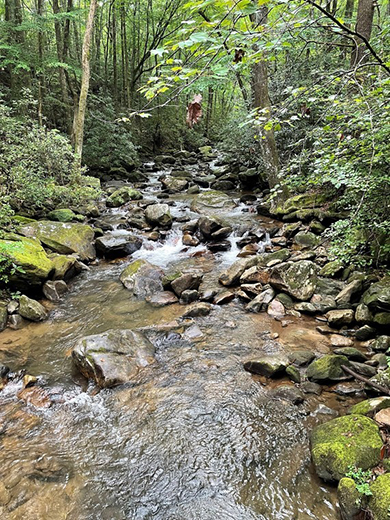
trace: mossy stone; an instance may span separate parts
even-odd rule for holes
[[[51,220],[61,222],[71,222],[76,216],[74,212],[72,210],[68,209],[57,209],[52,211],[48,214],[48,218]]]
[[[45,309],[39,302],[28,297],[24,295],[22,295],[19,300],[19,313],[22,317],[35,322],[41,321],[47,318],[47,313]]]
[[[300,372],[297,367],[291,365],[286,368],[286,373],[293,382],[297,383],[301,383],[301,376]]]
[[[379,411],[383,409],[390,408],[390,397],[384,396],[373,398],[365,400],[351,407],[348,413],[351,414],[359,414],[361,415],[372,416]]]
[[[353,520],[359,513],[361,509],[362,503],[362,497],[361,493],[357,490],[355,482],[352,478],[345,477],[340,480],[337,490],[337,494],[339,502],[340,508],[341,516],[343,520]]]
[[[342,368],[342,365],[350,366],[349,360],[346,356],[338,355],[326,355],[314,361],[310,364],[307,370],[307,376],[309,380],[316,382],[338,381],[346,379],[346,375]]]
[[[303,248],[310,248],[310,249],[315,247],[319,244],[320,240],[318,236],[317,236],[313,233],[304,231],[300,231],[295,236],[293,241],[295,242],[293,243]]]
[[[14,235],[12,240],[0,240],[0,254],[7,257],[17,266],[22,269],[11,276],[11,280],[18,286],[34,286],[41,285],[49,276],[53,269],[52,261],[48,257],[45,251],[37,240]]]
[[[123,187],[116,190],[108,197],[106,203],[108,207],[119,207],[123,205],[131,200],[138,200],[142,199],[142,195],[139,191],[127,186],[123,186]]]
[[[381,475],[370,485],[370,489],[372,494],[369,501],[368,507],[372,514],[375,520],[389,520],[390,516],[390,473],[386,473],[388,474]]]
[[[162,283],[164,290],[166,290],[170,288],[173,281],[182,276],[182,273],[180,272],[176,272],[164,276],[162,279]]]
[[[135,276],[141,268],[141,267],[145,266],[150,265],[146,260],[140,259],[132,262],[123,270],[120,276],[120,280],[127,289],[132,289],[134,281]]]
[[[380,326],[390,326],[390,312],[383,312],[375,314],[374,319],[373,318],[374,323]]]
[[[311,452],[317,474],[326,481],[338,481],[345,476],[351,466],[353,466],[367,470],[379,464],[381,457],[380,452],[383,444],[378,425],[371,418],[354,414],[336,418],[313,429],[311,436]]]
[[[335,261],[328,262],[320,271],[320,276],[327,277],[334,277],[340,273],[343,269],[344,267],[342,262],[338,260],[333,260]]]

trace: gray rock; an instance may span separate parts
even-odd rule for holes
[[[329,311],[326,315],[326,317],[330,326],[336,328],[340,328],[346,325],[350,325],[354,319],[354,311],[351,309],[343,309],[341,310],[335,310]]]
[[[239,280],[242,274],[249,268],[254,266],[257,262],[257,258],[242,258],[233,263],[229,268],[221,273],[219,280],[222,285],[229,286],[236,284]]]
[[[319,395],[321,395],[322,391],[322,389],[321,385],[308,381],[306,381],[301,384],[301,388],[304,393]]]
[[[119,234],[107,234],[96,239],[95,244],[97,252],[107,258],[116,258],[130,255],[142,247],[142,239],[138,237],[126,234]]]
[[[387,336],[383,335],[378,337],[375,340],[370,343],[370,348],[375,351],[385,352],[386,351],[390,348],[390,336]]]
[[[362,299],[362,303],[368,306],[370,310],[379,311],[390,311],[390,277],[385,277],[380,281],[371,285],[367,291],[363,295]]]
[[[298,368],[292,365],[291,365],[286,368],[286,373],[293,382],[297,383],[301,383],[301,374]]]
[[[373,316],[367,305],[363,304],[365,303],[360,303],[357,307],[355,313],[355,318],[358,323],[362,323],[367,324],[371,323],[373,320]]]
[[[171,282],[171,286],[173,290],[178,297],[181,297],[182,293],[187,290],[198,290],[199,287],[202,280],[202,275],[190,273],[186,273],[175,279]]]
[[[291,402],[295,405],[302,404],[304,400],[304,394],[300,389],[293,386],[283,385],[273,390],[272,395],[277,398]]]
[[[246,310],[257,313],[262,311],[266,311],[270,302],[272,301],[275,295],[275,291],[271,288],[265,290],[247,305]]]
[[[8,327],[12,329],[13,330],[18,330],[22,328],[27,322],[18,314],[13,314],[9,316],[8,323]]]
[[[376,334],[376,330],[372,327],[368,325],[365,325],[356,330],[355,334],[355,338],[359,341],[365,341],[373,338]],[[356,317],[356,312],[355,315]]]
[[[204,302],[200,302],[192,305],[190,307],[182,316],[186,318],[191,317],[202,317],[207,316],[210,312],[213,306],[208,303]]]
[[[362,284],[361,280],[354,280],[342,289],[335,299],[338,304],[349,304],[351,301],[353,296],[360,292],[362,289]]]
[[[150,296],[145,299],[154,307],[161,307],[173,304],[178,302],[179,301],[177,297],[173,292],[169,291],[164,291],[160,292],[157,292]]]
[[[299,231],[295,236],[293,241],[294,243],[302,248],[309,248],[311,249],[316,247],[320,242],[320,238],[313,233],[304,231]]]
[[[37,301],[30,298],[24,295],[22,295],[19,300],[19,312],[22,317],[35,322],[42,321],[47,318],[47,312],[45,308]]]
[[[288,366],[288,362],[286,358],[278,356],[265,356],[254,360],[249,361],[244,364],[244,369],[252,373],[262,375],[268,377],[274,377],[282,375],[285,371],[287,366]]]
[[[169,227],[172,225],[172,217],[167,204],[152,204],[147,207],[145,211],[145,218],[152,226]]]
[[[72,357],[74,362],[78,368],[85,376],[94,380],[99,386],[104,388],[114,386],[128,382],[134,379],[139,370],[155,362],[154,356],[155,352],[154,347],[144,335],[138,331],[126,330],[110,330],[104,333],[84,337],[77,343],[72,352]]]
[[[344,365],[348,367],[350,366],[350,362],[346,356],[334,355],[326,355],[312,362],[307,369],[307,376],[310,381],[321,383],[331,381],[338,381],[348,379],[345,373],[341,367]]]
[[[315,355],[313,352],[305,350],[299,350],[291,353],[288,356],[289,361],[293,364],[297,366],[305,366],[309,364],[315,359]]]
[[[163,291],[162,279],[164,275],[163,271],[159,267],[155,266],[144,260],[140,259],[129,264],[120,275],[120,280],[127,289],[132,290],[134,295],[140,298],[145,298],[150,297],[154,294]]]
[[[363,376],[370,378],[375,376],[377,372],[376,368],[363,363],[360,363],[355,361],[351,361],[351,367],[354,371]]]
[[[357,349],[353,347],[346,347],[342,348],[339,348],[334,350],[334,354],[345,356],[352,361],[364,362],[368,360],[368,357],[363,353]]]
[[[189,304],[194,302],[199,299],[199,294],[197,290],[191,289],[187,289],[182,292],[181,295],[180,299],[180,303],[185,304]]]
[[[216,295],[213,301],[214,304],[218,305],[222,305],[230,303],[235,297],[235,293],[230,291],[222,291]]]
[[[286,293],[292,297],[300,300],[305,301],[311,298],[315,291],[317,282],[317,267],[313,262],[304,260],[299,262],[283,264],[274,268],[271,273],[270,284],[276,289]]]
[[[67,292],[68,288],[66,282],[62,280],[56,280],[52,281],[49,281],[45,283],[42,290],[45,297],[49,300],[54,302],[58,302],[61,298],[61,296]]]

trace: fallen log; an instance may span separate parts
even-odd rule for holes
[[[389,389],[370,380],[358,374],[348,367],[342,364],[341,368],[347,373],[357,379],[363,382],[379,391],[384,394],[390,396],[390,391]]]

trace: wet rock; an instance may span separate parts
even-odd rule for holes
[[[310,301],[315,307],[317,311],[317,312],[324,313],[328,312],[337,308],[337,305],[335,299],[331,296],[322,295],[318,294],[314,294],[311,299]]]
[[[286,261],[292,255],[288,249],[281,249],[271,253],[265,253],[259,256],[257,264],[262,267],[271,267]]]
[[[368,358],[366,355],[357,349],[353,347],[342,347],[344,348],[339,348],[335,350],[334,351],[335,354],[345,356],[349,359],[353,361],[363,362],[364,363]]]
[[[16,300],[12,300],[8,303],[7,307],[7,311],[9,315],[13,314],[17,313],[17,312],[19,308],[19,302]]]
[[[163,291],[162,278],[164,274],[161,269],[144,260],[140,259],[133,262],[126,267],[120,276],[120,280],[127,289],[132,290],[135,296],[142,298],[150,297],[155,293]]]
[[[379,371],[375,376],[370,379],[370,381],[375,383],[383,387],[389,391],[390,391],[390,368],[386,368],[386,369]],[[377,395],[381,393],[379,390],[370,386],[366,385],[366,392],[372,394]]]
[[[301,384],[301,388],[304,393],[319,395],[321,395],[322,391],[322,389],[321,385],[308,381],[306,381]]]
[[[316,290],[316,294],[319,294],[323,296],[331,296],[335,298],[345,286],[344,282],[337,280],[333,280],[326,278],[318,277],[317,282]]]
[[[129,330],[110,330],[102,334],[87,336],[81,339],[75,346],[72,352],[72,358],[75,364],[84,376],[93,379],[99,386],[104,388],[114,386],[128,382],[134,379],[140,369],[154,363],[155,348],[141,332]]]
[[[189,289],[188,290],[184,290],[181,294],[180,301],[180,303],[185,304],[189,304],[194,302],[199,299],[199,294],[197,290],[193,290]]]
[[[355,481],[351,478],[345,477],[340,480],[337,490],[337,494],[339,502],[340,507],[340,511],[342,520],[357,520],[360,513],[361,512],[363,495],[357,489]]]
[[[312,233],[308,231],[299,231],[295,236],[293,241],[295,245],[297,245],[301,247],[302,248],[309,248],[311,249],[316,247],[320,242],[320,238],[313,233]]]
[[[332,347],[352,347],[353,343],[354,343],[352,339],[345,336],[334,334],[330,335],[330,340]]]
[[[291,365],[286,368],[286,373],[291,380],[296,383],[301,383],[301,374],[299,370],[295,366]]]
[[[189,232],[187,233],[195,233],[195,232],[198,228],[198,221],[199,219],[195,220],[191,220],[187,222],[181,226],[181,230],[183,231],[183,233]]]
[[[367,470],[377,465],[380,461],[380,453],[382,442],[378,426],[373,420],[361,415],[348,415],[350,416],[339,417],[317,427],[313,431],[311,435],[311,452],[317,474],[326,481],[338,481],[345,476],[351,466]]]
[[[67,284],[62,280],[55,280],[53,281],[49,281],[44,284],[43,289],[43,293],[46,298],[51,301],[56,302],[60,300],[62,295],[66,293],[68,290]]]
[[[218,291],[213,289],[205,289],[200,292],[200,300],[206,302],[211,302],[213,301],[215,296],[217,295]]]
[[[219,278],[219,281],[222,285],[229,286],[236,284],[239,280],[242,274],[248,269],[256,264],[256,258],[245,258],[236,261],[226,270],[222,272]]]
[[[172,217],[167,204],[152,204],[147,207],[145,211],[145,218],[151,225],[163,227],[170,227],[172,224]]]
[[[365,400],[351,407],[348,413],[351,414],[356,414],[365,415],[371,417],[378,412],[383,409],[390,408],[390,397],[386,396],[380,396],[382,397],[377,397]]]
[[[279,387],[272,392],[273,396],[280,399],[292,402],[295,405],[303,404],[304,398],[303,392],[300,389],[293,386],[285,385]]]
[[[186,273],[175,279],[171,282],[171,286],[173,290],[178,297],[181,297],[183,292],[187,290],[198,290],[202,279],[202,275],[190,273]]]
[[[161,180],[162,186],[166,189],[171,193],[175,193],[183,191],[187,189],[188,187],[188,180],[181,178],[177,177],[173,177],[167,176],[168,177],[163,177]]]
[[[163,291],[161,292],[157,292],[147,298],[148,303],[149,303],[154,307],[161,307],[173,304],[178,302],[179,301],[177,297],[173,292],[169,291]]]
[[[6,328],[8,319],[7,303],[5,302],[0,302],[0,332],[4,330]]]
[[[250,299],[254,298],[258,295],[263,291],[263,287],[261,283],[255,283],[251,284],[242,284],[241,287],[241,292],[244,292],[249,298]]]
[[[312,297],[315,291],[317,280],[317,267],[312,261],[302,261],[300,262],[283,264],[282,266],[278,266],[273,269],[271,274],[270,283],[277,290],[282,291],[294,298],[305,301]]]
[[[188,233],[184,233],[182,239],[182,241],[183,245],[195,247],[200,243],[198,239]]]
[[[232,228],[225,226],[227,227],[223,227],[220,229],[211,233],[211,239],[216,240],[216,241],[219,240],[227,238],[232,232]]]
[[[254,360],[248,361],[244,364],[244,369],[252,373],[265,376],[270,378],[279,376],[283,374],[288,366],[288,362],[286,358],[275,356],[264,356]]]
[[[338,395],[339,395],[347,397],[363,395],[364,392],[360,386],[356,384],[355,385],[351,384],[339,384],[335,386],[334,392]]]
[[[371,359],[366,363],[372,365],[370,366],[375,366],[381,369],[387,368],[387,356],[382,353],[378,353],[373,355]]]
[[[198,185],[194,185],[190,187],[189,187],[187,191],[188,194],[190,195],[195,194],[199,194],[200,190],[199,186]]]
[[[263,277],[262,272],[263,270],[259,267],[255,265],[248,269],[246,269],[240,277],[240,283],[243,284],[248,284],[262,282],[264,279],[264,275]]]
[[[27,386],[17,393],[17,397],[22,400],[36,408],[48,408],[52,406],[52,402],[48,393],[46,390],[38,386]]]
[[[375,520],[387,520],[389,516],[390,494],[390,473],[386,473],[386,474],[378,476],[374,482],[370,484],[370,490],[372,494],[369,499],[368,504],[368,508],[372,515]]]
[[[28,297],[24,295],[22,295],[19,300],[19,312],[22,317],[35,322],[42,321],[47,318],[47,314],[46,310],[39,302]]]
[[[294,304],[294,303],[291,297],[288,295],[284,293],[280,293],[274,298],[278,301],[281,302],[286,309],[292,309]]]
[[[299,302],[295,304],[294,305],[294,309],[299,312],[312,315],[318,313],[317,308],[315,304],[308,302]]]
[[[88,268],[74,257],[75,256],[57,255],[49,257],[51,258],[54,269],[52,276],[52,280],[63,280],[67,281],[81,272],[84,268]]]
[[[38,239],[48,248],[56,252],[64,255],[77,253],[82,261],[90,261],[95,259],[96,255],[95,249],[93,245],[94,235],[94,230],[89,226],[82,224],[76,224],[47,221],[37,221],[21,227],[20,232],[27,237]]]
[[[210,186],[210,188],[214,190],[225,191],[232,191],[235,187],[235,182],[234,184],[231,180],[223,179],[218,179],[217,181],[213,182]]]
[[[142,247],[142,238],[127,234],[107,234],[101,237],[97,238],[95,243],[98,253],[107,258],[116,258],[130,255]]]
[[[344,268],[344,266],[342,262],[338,260],[333,261],[329,262],[324,266],[321,268],[319,275],[323,277],[329,277],[331,278],[336,276],[342,272]]]
[[[259,249],[259,246],[256,244],[254,242],[243,247],[240,252],[237,256],[240,257],[247,257],[249,256],[256,255]]]
[[[203,337],[203,334],[201,330],[197,324],[193,324],[193,325],[186,329],[186,330],[182,336],[184,340],[192,341]]]
[[[187,318],[192,317],[202,317],[207,316],[210,312],[213,306],[208,303],[204,302],[200,302],[192,305],[191,306],[183,315],[183,317]]]
[[[355,372],[363,376],[370,378],[376,375],[377,371],[377,369],[376,368],[361,362],[353,361],[351,360],[350,365],[351,363],[351,369]]]
[[[269,304],[273,299],[275,295],[275,291],[271,288],[266,289],[247,305],[246,310],[252,312],[256,312],[256,313],[267,310]]]
[[[217,305],[222,305],[230,303],[235,297],[235,293],[234,293],[230,291],[221,291],[223,292],[217,294],[214,299],[213,303]]]
[[[236,204],[231,197],[224,193],[219,191],[213,190],[209,190],[201,193],[195,196],[191,204],[191,210],[199,213],[205,215],[213,215],[217,214],[221,211],[229,211],[235,208]]]
[[[343,309],[341,310],[335,310],[329,311],[326,315],[326,317],[330,326],[336,328],[340,328],[346,325],[350,325],[354,320],[354,311],[351,309]]]
[[[383,335],[378,337],[375,340],[370,343],[370,348],[375,351],[384,352],[390,349],[390,336],[387,336]]]
[[[239,173],[239,180],[241,185],[245,188],[252,188],[258,184],[261,180],[261,176],[259,172],[258,172],[256,168],[252,168],[247,170],[246,170]]]
[[[350,368],[350,362],[346,356],[334,355],[326,355],[314,361],[308,366],[307,373],[308,380],[315,382],[325,383],[329,381],[338,381],[347,379],[346,375],[341,366],[344,365]]]
[[[381,327],[389,327],[390,325],[390,312],[381,312],[376,314],[375,313],[373,320],[374,324],[375,324]]]
[[[356,330],[355,334],[355,338],[359,341],[366,341],[376,336],[376,330],[372,327],[368,325],[365,325]],[[356,317],[356,312],[355,314],[355,319]]]
[[[198,221],[198,227],[203,236],[207,239],[209,239],[213,233],[217,231],[222,228],[222,224],[215,217],[211,217],[205,216],[206,217],[201,217]]]
[[[9,316],[8,321],[8,327],[13,330],[18,330],[22,328],[26,323],[26,321],[18,314],[14,314]]]

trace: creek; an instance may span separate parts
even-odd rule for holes
[[[202,272],[205,288],[218,288],[218,274],[237,258],[237,239],[242,233],[242,226],[255,224],[266,229],[279,224],[249,211],[244,203],[221,215],[234,229],[229,252],[210,254],[202,244],[189,248],[182,245],[179,220],[197,215],[189,210],[190,195],[170,195],[171,211],[176,223],[162,242],[144,241],[143,247],[130,258],[111,262],[101,261],[73,280],[68,294],[52,308],[49,320],[15,331],[8,329],[0,337],[0,362],[39,377],[54,404],[46,409],[27,405],[15,396],[23,384],[17,380],[8,384],[0,394],[0,444],[2,467],[0,482],[0,510],[4,519],[75,520],[216,520],[335,520],[338,516],[335,490],[319,481],[311,468],[308,435],[313,426],[337,415],[351,403],[327,390],[321,396],[311,395],[299,406],[273,397],[271,391],[279,382],[268,382],[243,370],[243,362],[264,353],[288,352],[305,348],[321,354],[329,351],[328,339],[317,332],[315,319],[288,317],[288,327],[264,314],[247,313],[239,300],[213,308],[209,316],[180,322],[185,306],[178,304],[157,308],[135,298],[119,281],[119,274],[133,258],[144,258],[167,271]],[[131,383],[98,393],[73,370],[70,352],[78,338],[112,329],[141,328],[148,330],[157,348],[157,363],[141,371]],[[143,193],[146,199],[155,199],[161,188],[157,173]],[[108,210],[106,217],[115,222],[123,218],[123,209]]]

